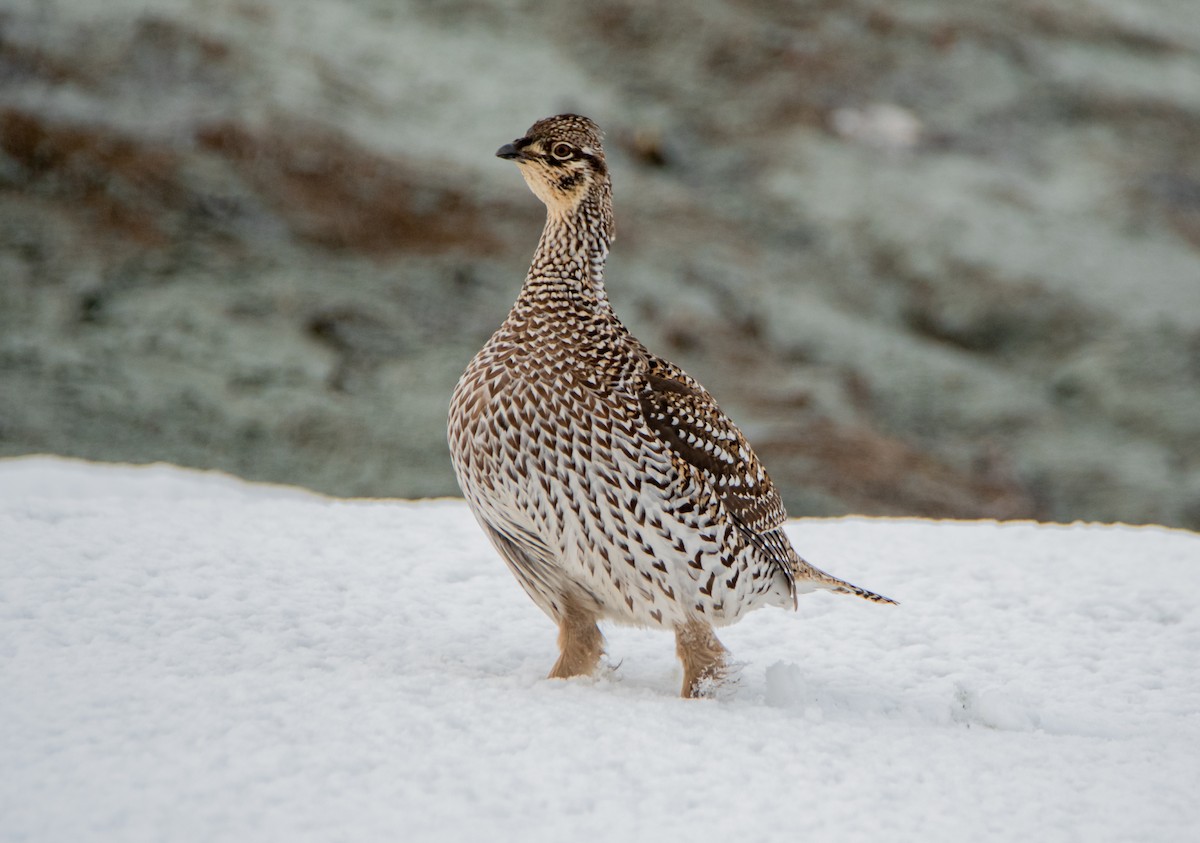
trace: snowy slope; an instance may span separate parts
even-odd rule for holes
[[[798,521],[789,530],[802,552],[837,574],[903,601],[890,608],[825,593],[804,597],[798,614],[764,609],[722,635],[745,667],[735,693],[719,701],[681,701],[671,638],[647,631],[609,630],[613,673],[597,680],[543,680],[554,657],[554,629],[518,588],[459,501],[342,501],[169,468],[134,469],[37,458],[0,462],[0,839],[7,841],[432,840],[1196,840],[1200,758],[1200,536],[1165,529],[872,520]]]

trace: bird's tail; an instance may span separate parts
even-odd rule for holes
[[[899,605],[895,600],[844,581],[816,568],[797,556],[798,564],[794,565],[794,580],[798,591],[820,588],[838,593],[849,594],[877,603]]]

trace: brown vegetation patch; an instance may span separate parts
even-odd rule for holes
[[[69,202],[72,209],[83,209],[102,227],[145,245],[164,245],[170,238],[163,226],[163,213],[181,203],[184,192],[178,184],[179,156],[172,151],[130,139],[105,128],[56,125],[40,117],[9,109],[0,112],[0,148],[19,168],[13,187],[32,189]]]
[[[36,79],[49,84],[56,85],[67,83],[86,83],[86,78],[77,67],[39,47],[18,43],[7,37],[4,28],[5,18],[0,14],[0,84],[16,84],[31,79]]]
[[[399,250],[431,254],[457,249],[476,254],[495,251],[497,242],[481,223],[481,214],[462,191],[442,185],[438,178],[419,175],[410,168],[354,144],[342,135],[314,125],[281,124],[269,130],[256,130],[229,121],[202,127],[195,135],[201,148],[225,157],[300,237],[331,249],[361,251],[378,255]]]
[[[985,453],[970,470],[958,469],[903,442],[862,427],[840,427],[825,419],[812,422],[787,441],[762,442],[759,450],[767,464],[778,467],[771,471],[775,480],[785,487],[820,489],[837,497],[852,511],[864,514],[903,515],[943,518],[1029,518],[1037,515],[1035,502],[1011,474],[998,454]]]
[[[71,214],[82,214],[103,233],[144,246],[166,247],[201,230],[192,224],[221,215],[221,228],[237,237],[238,218],[248,194],[255,194],[296,236],[325,248],[378,255],[396,252],[435,254],[457,249],[472,254],[491,254],[497,247],[496,238],[481,224],[482,213],[459,190],[360,147],[333,132],[316,127],[279,126],[272,132],[257,132],[232,122],[203,127],[197,134],[200,156],[216,154],[231,164],[249,192],[223,203],[191,167],[198,151],[151,137],[136,137],[100,124],[66,124],[16,109],[0,110],[0,151],[15,165],[0,181],[0,190],[13,188],[51,198]]]

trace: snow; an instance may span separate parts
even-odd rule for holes
[[[825,593],[802,597],[798,614],[765,608],[721,635],[743,665],[739,684],[717,700],[681,701],[671,638],[648,630],[607,629],[612,668],[598,679],[544,680],[555,655],[553,627],[520,590],[459,501],[346,501],[169,467],[105,466],[41,457],[0,462],[0,841],[545,840],[1194,840],[1200,814],[1195,792],[1200,773],[1200,535],[1151,527],[966,523],[871,519],[799,520],[788,527],[801,552],[831,572],[901,600],[892,608]]]

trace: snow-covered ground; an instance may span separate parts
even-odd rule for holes
[[[680,675],[668,635],[636,630],[608,630],[612,672],[595,680],[543,680],[555,656],[553,628],[518,588],[459,501],[345,501],[166,467],[130,468],[31,458],[0,463],[0,839],[41,841],[568,840],[1118,840],[1191,841],[1200,824],[1200,535],[1165,529],[849,519],[794,522],[788,530],[803,553],[832,572],[901,600],[894,608],[823,593],[804,597],[798,614],[764,609],[722,635],[744,666],[739,687],[723,699],[693,702],[676,698]]]

